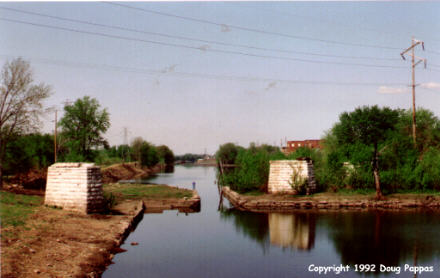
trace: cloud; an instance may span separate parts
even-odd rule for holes
[[[433,82],[430,82],[426,83],[422,83],[421,86],[422,88],[429,89],[440,90],[440,83]]]
[[[399,94],[408,93],[409,91],[409,89],[407,88],[400,88],[384,86],[380,86],[377,92],[381,94]]]

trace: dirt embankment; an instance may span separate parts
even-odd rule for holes
[[[120,164],[116,164],[101,169],[102,177],[102,183],[112,183],[116,182],[120,180],[125,180],[138,178],[149,175],[148,171],[144,170],[137,166],[137,163],[124,163]]]
[[[335,193],[321,193],[311,196],[294,196],[286,194],[265,194],[258,196],[246,196],[238,193],[232,190],[228,187],[223,187],[222,191],[224,195],[231,203],[235,207],[241,210],[259,212],[284,211],[291,211],[301,209],[321,209],[325,210],[332,209],[397,209],[440,209],[440,196],[436,196],[425,194],[395,194],[389,195],[383,200],[375,200],[374,195],[370,196],[366,195],[342,195]]]
[[[160,172],[163,168],[162,166],[158,165],[151,168],[141,167],[136,162],[132,162],[128,163],[124,163],[111,165],[107,167],[101,167],[102,179],[102,183],[114,183],[120,180],[125,180],[141,178],[145,178],[153,174]],[[39,196],[38,190],[44,190],[46,184],[47,174],[47,168],[43,169],[33,169],[25,173],[18,174],[10,179],[7,183],[11,191],[24,194],[29,194],[29,190],[37,190],[34,194]],[[21,190],[25,189],[25,191]]]
[[[139,164],[135,162],[128,163],[116,164],[110,166],[101,168],[102,178],[102,183],[113,183],[117,182],[121,180],[128,180],[132,179],[145,178],[162,170],[162,166],[158,165],[151,168],[143,167],[139,166]]]
[[[111,261],[113,254],[123,251],[119,246],[136,223],[142,218],[144,208],[141,201],[128,201],[115,208],[121,215],[84,215],[63,210],[41,206],[36,211],[26,222],[26,226],[15,227],[2,228],[1,247],[1,277],[99,277]]]

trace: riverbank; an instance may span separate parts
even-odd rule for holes
[[[146,178],[163,170],[164,166],[159,165],[159,164],[151,168],[138,166],[140,165],[135,162],[129,162],[127,163],[115,164],[105,167],[101,167],[102,179],[103,183],[115,183],[121,180],[128,180],[142,178]]]
[[[316,194],[309,196],[300,196],[285,194],[264,194],[256,196],[251,196],[240,194],[232,190],[228,187],[223,187],[222,191],[224,196],[228,199],[233,206],[240,210],[257,212],[286,211],[291,211],[301,209],[318,209],[327,210],[350,209],[358,210],[363,209],[412,209],[417,208],[440,209],[440,195],[418,194],[395,194],[387,195],[384,200],[374,200],[374,194],[342,194],[325,192]]]
[[[165,185],[157,185],[153,184],[149,185],[141,184],[108,184],[104,186],[105,192],[113,194],[117,203],[123,200],[142,200],[146,208],[146,212],[160,212],[164,210],[177,209],[181,212],[196,212],[200,211],[200,197],[196,190],[181,189],[181,188]]]
[[[2,226],[1,231],[1,265],[2,277],[99,277],[106,267],[110,264],[114,254],[125,250],[118,248],[130,232],[142,218],[147,206],[151,209],[156,208],[166,209],[171,208],[183,209],[193,206],[197,201],[200,208],[200,199],[196,191],[175,188],[171,189],[167,186],[153,186],[141,185],[145,188],[162,188],[158,192],[174,193],[166,195],[157,194],[137,188],[141,192],[146,195],[130,196],[130,192],[123,189],[134,189],[124,185],[120,187],[122,193],[118,194],[116,189],[117,185],[113,184],[109,187],[104,185],[104,190],[108,195],[113,187],[117,203],[108,215],[86,215],[49,207],[43,205],[44,197],[40,196],[28,196],[1,191],[2,204],[1,209]],[[168,204],[166,208],[160,202]],[[182,197],[182,194],[189,197]]]

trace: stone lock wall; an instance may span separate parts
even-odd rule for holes
[[[48,172],[45,197],[45,205],[58,206],[68,210],[76,211],[84,213],[96,213],[104,211],[104,199],[102,190],[101,173],[100,167],[96,166],[92,163],[56,163],[48,168]]]
[[[291,193],[293,194],[297,193],[290,184],[291,178],[295,169],[300,175],[308,180],[308,189],[314,190],[314,186],[313,163],[305,160],[278,160],[276,161],[270,161],[270,166],[268,188],[268,193]]]

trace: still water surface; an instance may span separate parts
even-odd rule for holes
[[[297,213],[259,213],[241,212],[229,207],[227,200],[223,211],[218,211],[219,196],[215,182],[216,176],[215,167],[196,167],[176,166],[174,173],[160,174],[149,181],[154,183],[167,184],[191,189],[194,181],[201,198],[201,212],[187,214],[174,211],[166,211],[161,214],[146,214],[134,232],[130,234],[122,248],[128,251],[118,254],[102,277],[291,277],[359,277],[363,275],[354,271],[354,264],[375,264],[377,269],[380,265],[401,267],[400,274],[377,272],[367,276],[376,277],[415,277],[413,273],[404,271],[404,265],[432,266],[435,272],[425,273],[417,277],[440,277],[440,216],[432,212],[316,212],[308,211]],[[312,263],[316,266],[351,265],[350,271],[337,275],[333,273],[323,275],[307,270]],[[138,246],[131,246],[130,242],[139,242]]]

